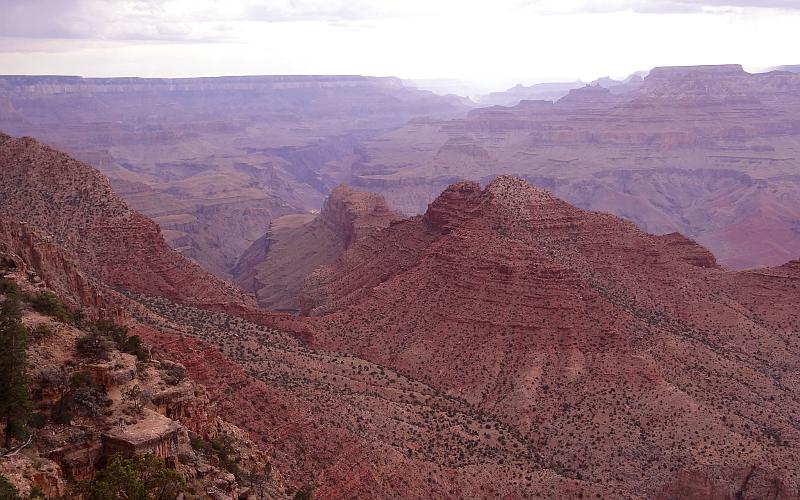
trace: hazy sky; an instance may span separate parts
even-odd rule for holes
[[[620,76],[659,65],[740,63],[751,69],[800,62],[800,0],[404,0],[400,1],[346,0],[129,0],[0,0],[0,74],[68,74],[88,76],[193,76],[247,74],[349,74],[394,75],[406,78],[519,79],[527,82],[558,79],[592,79],[605,75]]]

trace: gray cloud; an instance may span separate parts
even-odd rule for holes
[[[390,2],[382,0],[198,0],[191,2],[167,0],[0,0],[0,38],[65,38],[95,40],[140,40],[192,42],[216,42],[237,40],[236,22],[257,22],[327,21],[331,26],[340,26],[344,29],[355,29],[349,21],[358,21],[448,13],[456,15],[462,11],[510,11],[521,9],[543,14],[600,13],[628,11],[652,14],[675,13],[697,13],[709,8],[742,7],[780,9],[800,9],[800,1],[796,0],[494,0],[491,4],[461,0],[409,0]]]

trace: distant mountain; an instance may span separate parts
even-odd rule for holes
[[[487,94],[475,97],[478,104],[485,106],[513,106],[524,100],[537,100],[556,101],[565,96],[572,90],[587,86],[585,82],[578,81],[574,82],[564,82],[540,83],[527,86],[519,84],[505,91]],[[614,93],[620,94],[635,91],[641,83],[646,72],[636,72],[620,82],[609,77],[602,77],[587,84],[593,86],[599,86],[610,89]]]
[[[783,66],[779,66],[773,69],[780,71],[786,71],[794,73],[800,73],[800,65],[787,65]]]
[[[579,207],[609,211],[632,221],[647,231],[664,234],[676,231],[688,235],[711,249],[723,265],[738,268],[777,265],[800,255],[800,185],[797,148],[800,143],[800,75],[784,72],[748,74],[739,65],[655,68],[640,83],[635,76],[626,84],[636,89],[620,93],[595,83],[573,89],[557,101],[522,101],[514,107],[491,107],[472,110],[465,119],[415,122],[367,141],[359,150],[360,155],[339,168],[352,171],[351,186],[383,195],[392,207],[406,214],[420,213],[449,184],[462,179],[476,179],[487,182],[499,174],[512,173],[544,186]]]

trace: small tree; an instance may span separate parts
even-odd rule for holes
[[[93,479],[79,484],[78,489],[86,500],[128,499],[133,500],[173,500],[184,490],[185,482],[179,473],[174,470],[167,468],[163,460],[149,454],[125,458],[119,455],[113,456],[105,469],[98,472]]]
[[[123,400],[130,404],[135,413],[139,414],[143,411],[147,398],[145,394],[139,385],[136,385],[123,392]]]
[[[114,344],[111,340],[104,336],[95,332],[92,332],[79,338],[76,343],[76,348],[79,354],[94,359],[107,360],[111,351],[114,349]]]
[[[27,359],[26,355],[27,339],[27,330],[22,324],[19,303],[15,297],[7,296],[0,305],[0,361],[0,419],[5,420],[5,447],[9,447],[12,438],[21,439],[25,437],[27,420],[29,416],[31,407],[28,389],[28,381],[26,373]]]
[[[123,325],[119,325],[111,321],[105,320],[98,320],[91,328],[91,332],[96,335],[105,337],[114,342],[117,348],[121,351],[135,355],[139,361],[147,362],[150,357],[147,349],[139,336],[129,336],[127,327]]]

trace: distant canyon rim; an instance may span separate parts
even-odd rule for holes
[[[253,253],[263,253],[280,232],[321,207],[325,198],[339,183],[383,195],[390,209],[406,215],[420,213],[450,183],[466,179],[487,183],[500,174],[516,174],[582,208],[610,211],[657,235],[679,231],[709,248],[721,264],[736,269],[782,264],[800,254],[800,178],[797,173],[800,141],[800,75],[788,69],[750,75],[736,65],[659,68],[619,81],[604,78],[592,83],[519,86],[480,99],[507,105],[481,107],[461,97],[438,95],[407,86],[399,79],[360,77],[237,77],[170,79],[47,77],[0,77],[0,129],[15,135],[31,135],[67,151],[101,170],[131,206],[157,221],[169,245],[221,277],[232,280],[248,272]],[[256,288],[238,280],[251,293]]]

